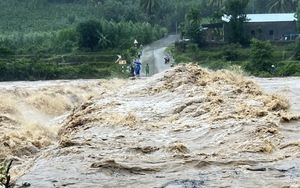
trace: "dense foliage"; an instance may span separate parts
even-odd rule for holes
[[[125,59],[129,61],[138,49],[132,47],[135,39],[140,43],[144,45],[152,42],[171,32],[180,32],[182,37],[187,37],[199,47],[204,47],[202,28],[198,26],[204,23],[218,23],[223,13],[236,13],[233,11],[240,11],[236,18],[239,18],[233,26],[232,42],[239,42],[243,41],[240,23],[244,20],[239,20],[244,13],[289,12],[295,12],[298,2],[297,0],[268,0],[264,1],[258,0],[245,0],[241,1],[231,0],[133,0],[28,0],[24,1],[16,0],[0,1],[1,10],[0,15],[0,52],[1,80],[33,79],[46,79],[75,78],[80,77],[67,72],[72,71],[79,75],[87,69],[87,65],[73,66],[73,59],[80,59],[80,64],[85,63],[91,66],[90,60],[81,60],[78,54],[91,51],[95,53],[102,51],[110,51],[111,56],[109,61],[100,59],[93,68],[99,70],[100,63],[106,65],[106,72],[95,73],[99,77],[105,77],[105,75],[112,75],[118,68],[111,67],[109,63],[113,62],[116,54],[122,54]],[[240,58],[237,52],[225,51],[220,59],[236,59]],[[73,58],[63,60],[55,57],[67,54]],[[58,60],[66,65],[53,68]],[[235,7],[240,1],[242,6]],[[37,74],[33,71],[43,70]],[[181,48],[186,49],[186,43]],[[36,57],[42,57],[37,62]],[[229,10],[232,3],[234,8]],[[295,57],[299,56],[295,51]],[[59,71],[65,72],[59,75]],[[45,69],[48,73],[44,75]],[[82,69],[81,71],[72,69]]]
[[[243,25],[246,20],[246,15],[250,13],[288,13],[297,11],[295,17],[300,17],[300,8],[297,7],[300,1],[296,0],[288,0],[284,1],[278,0],[261,1],[257,0],[209,0],[196,8],[191,8],[187,14],[185,23],[181,24],[182,38],[189,38],[190,42],[183,41],[175,43],[175,49],[171,50],[174,55],[176,61],[180,62],[196,62],[201,65],[213,69],[237,69],[245,73],[257,76],[293,76],[300,75],[300,63],[298,62],[300,58],[300,42],[299,38],[295,41],[291,41],[282,46],[278,46],[270,41],[261,41],[261,37],[251,40],[245,37],[243,30]],[[205,30],[200,27],[192,27],[196,21],[202,25],[209,23],[216,25],[221,22],[222,15],[228,15],[229,22],[226,29],[229,34],[227,40],[229,44],[221,43],[215,47],[211,46],[207,48],[208,43],[203,39]],[[216,28],[213,32],[215,36],[222,35]],[[198,47],[203,46],[199,50],[192,44],[195,43]],[[215,41],[219,41],[216,36]],[[198,31],[199,35],[195,35]],[[207,17],[207,14],[212,15]]]
[[[263,77],[280,76],[300,76],[300,64],[299,60],[293,60],[295,56],[295,45],[291,43],[290,45],[280,46],[273,45],[268,41],[261,41],[257,39],[253,39],[251,42],[250,47],[243,47],[237,44],[230,44],[222,46],[200,48],[196,48],[192,43],[188,43],[184,52],[180,49],[172,48],[169,49],[177,63],[183,63],[196,62],[201,66],[214,70],[223,69],[229,69],[245,75],[251,75]],[[272,70],[272,65],[275,65],[275,70]]]
[[[135,54],[126,53],[133,47],[133,40],[138,40],[139,44],[147,44],[163,37],[167,31],[167,28],[157,24],[148,22],[157,19],[151,18],[139,8],[139,4],[135,4],[133,0],[121,1],[115,1],[111,0],[105,1],[63,0],[33,0],[23,1],[13,0],[11,1],[0,1],[1,8],[2,6],[0,25],[0,71],[1,73],[0,80],[22,80],[55,79],[90,78],[98,78],[109,77],[118,72],[122,75],[123,70],[118,67],[112,65],[117,54],[123,54],[126,59],[131,59]],[[102,51],[109,51],[105,54],[111,54],[109,59],[104,57],[99,59],[95,62],[91,62],[87,56],[78,56],[78,54],[89,51],[97,52]],[[73,58],[55,58],[65,54],[72,54]],[[59,62],[60,66],[56,63]]]
[[[245,44],[246,42],[243,31],[243,24],[246,20],[246,10],[245,12],[246,7],[248,4],[249,0],[227,0],[225,4],[225,7],[226,15],[230,16],[229,27],[229,42],[232,43],[238,43]]]
[[[121,71],[117,65],[110,62],[108,63],[103,62],[96,60],[90,60],[86,57],[81,56],[68,56],[64,57],[50,58],[46,56],[40,56],[32,56],[24,57],[21,59],[7,59],[8,63],[3,63],[3,60],[0,64],[0,81],[17,80],[49,80],[62,79],[95,78],[107,78],[113,76],[114,72]],[[72,61],[72,64],[66,63],[68,64],[60,63],[62,58],[69,61]],[[85,63],[81,63],[80,59],[84,60]],[[112,59],[109,60],[113,61]]]
[[[94,47],[96,47],[98,43],[99,40],[100,42],[100,38],[99,35],[103,33],[101,23],[93,20],[90,20],[79,24],[77,27],[77,31],[79,34],[79,47],[89,47],[93,52]]]
[[[257,39],[252,39],[251,42],[250,55],[250,59],[249,57],[250,62],[251,63],[247,64],[246,69],[247,70],[254,74],[255,73],[260,71],[264,71],[266,72],[270,70],[271,66],[274,61],[274,48],[269,41],[261,41]]]
[[[102,22],[106,22],[106,26],[113,25],[114,29],[102,33],[98,33],[97,38],[108,39],[100,41],[107,44],[102,45],[102,49],[110,47],[114,48],[126,45],[124,39],[140,38],[136,36],[140,31],[136,31],[130,36],[126,35],[120,30],[128,30],[128,27],[136,27],[135,25],[141,23],[148,23],[159,28],[165,27],[164,32],[181,31],[193,36],[198,43],[202,40],[197,23],[208,23],[215,22],[220,19],[220,16],[232,9],[226,5],[235,0],[170,0],[166,1],[158,0],[90,0],[30,0],[24,1],[12,0],[10,1],[0,1],[0,6],[2,7],[0,25],[0,46],[12,51],[17,54],[40,52],[46,53],[69,52],[76,49],[77,45],[77,41],[74,37],[74,32],[70,38],[65,38],[66,31],[70,32],[81,23],[88,20],[94,20]],[[243,13],[287,12],[296,11],[296,0],[278,1],[270,0],[266,1],[252,0],[244,7],[244,0],[239,2],[243,2],[243,8],[233,8]],[[154,37],[150,37],[151,40],[140,42],[145,44],[155,39],[158,34]],[[149,39],[149,33],[148,36],[143,36],[144,39]],[[118,26],[117,30],[115,24],[124,23]],[[117,43],[116,40],[123,40],[123,42]],[[142,33],[148,31],[143,28]],[[236,28],[236,32],[241,31]]]

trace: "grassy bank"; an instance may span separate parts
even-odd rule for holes
[[[119,64],[115,63],[116,59],[116,52],[103,52],[99,53],[84,53],[76,54],[54,55],[12,55],[0,58],[0,81],[23,80],[40,80],[63,79],[95,79],[99,78],[122,77],[128,77],[129,73],[122,68]]]

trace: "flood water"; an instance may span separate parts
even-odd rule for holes
[[[212,72],[193,65],[181,65],[146,78],[132,79],[54,81],[40,82],[0,82],[1,106],[1,137],[2,144],[0,158],[14,159],[11,172],[18,185],[28,181],[33,187],[91,187],[166,188],[233,187],[300,187],[300,131],[299,114],[300,78],[247,78],[225,71]]]

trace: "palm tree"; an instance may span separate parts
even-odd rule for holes
[[[107,46],[111,45],[111,41],[107,38],[107,35],[105,35],[102,33],[100,33],[97,29],[97,34],[99,41],[98,39],[98,44],[101,48],[105,49]]]
[[[224,13],[226,0],[208,0],[207,4],[208,8],[210,8],[212,12],[212,14],[216,14],[213,16],[219,15],[223,15]]]
[[[245,10],[248,4],[249,0],[227,0],[225,4],[225,8],[226,14],[232,16],[230,17],[229,26],[229,36],[228,34],[229,42],[232,43],[237,43],[244,44],[242,43],[246,42],[244,36],[244,29],[243,25],[246,20],[246,17]]]
[[[219,8],[223,7],[226,0],[210,0],[209,5],[211,6],[215,6]]]
[[[193,8],[187,13],[186,17],[189,22],[190,23],[196,25],[200,25],[201,17],[201,13],[199,12],[200,11],[194,8]]]
[[[294,12],[296,11],[296,7],[297,7],[298,0],[269,0],[268,4],[269,10],[269,12],[279,12],[281,13]]]
[[[161,4],[161,0],[140,0],[140,4],[139,4],[142,10],[146,12],[146,13],[150,15],[151,14],[153,14],[160,8]]]
[[[187,21],[188,21],[185,26],[185,35],[190,38],[190,39],[196,43],[197,43],[198,47],[202,46],[203,42],[203,33],[200,27],[202,18],[201,12],[197,9],[195,8],[191,8],[187,14],[186,17]]]
[[[102,5],[103,4],[102,0],[90,0],[90,2],[93,6],[97,7]]]

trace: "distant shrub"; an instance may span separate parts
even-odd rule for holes
[[[79,75],[81,75],[85,77],[85,78],[89,78],[90,76],[90,79],[93,75],[93,74],[97,73],[97,71],[94,67],[89,64],[85,63],[81,64],[76,67],[78,70]]]
[[[269,41],[261,41],[257,39],[252,39],[251,42],[250,54],[249,63],[246,64],[245,69],[250,72],[254,74],[260,72],[268,72],[270,69],[272,64],[274,64],[274,57],[273,52],[274,54],[274,48]]]
[[[185,52],[187,47],[187,42],[180,41],[176,41],[175,43],[175,47],[177,50],[177,51],[181,52]]]
[[[193,58],[189,56],[181,55],[177,55],[173,57],[175,58],[174,59],[176,63],[188,63],[193,61]],[[163,63],[163,58],[162,61]]]
[[[2,162],[4,163],[0,165],[0,184],[1,188],[2,186],[6,188],[12,187],[11,181],[10,183],[11,177],[9,171],[11,167],[12,163],[12,160],[9,162],[6,160]]]
[[[193,53],[195,53],[197,51],[198,47],[196,43],[188,43],[187,45],[187,49]]]
[[[94,20],[90,20],[82,22],[76,27],[76,29],[77,33],[78,31],[79,37],[79,47],[86,47],[91,49],[91,51],[98,45],[99,37],[98,38],[98,33],[102,33],[102,27],[101,22]]]
[[[5,56],[9,55],[13,55],[15,53],[13,51],[6,47],[2,46],[0,46],[0,55]]]
[[[279,65],[281,66],[278,66],[276,71],[276,75],[281,76],[298,76],[300,73],[300,62],[296,61],[291,61],[289,62],[285,62],[281,64]]]
[[[242,47],[241,46],[240,44],[230,44],[223,46],[221,49],[221,55],[223,60],[228,61],[234,61],[238,60],[239,54],[238,50]]]
[[[211,61],[203,62],[198,65],[200,65],[212,70],[227,69],[229,65],[229,64],[221,60],[217,61]]]

